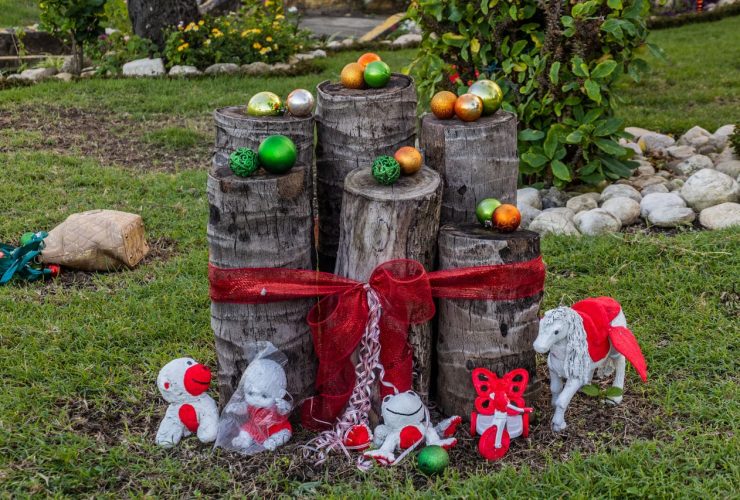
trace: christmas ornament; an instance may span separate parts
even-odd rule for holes
[[[389,82],[391,75],[390,67],[384,61],[374,61],[367,65],[364,70],[364,80],[367,85],[373,88],[382,88]]]
[[[440,91],[434,95],[431,101],[431,109],[433,114],[439,119],[451,119],[455,114],[455,105],[457,98],[455,94],[449,91]]]
[[[472,371],[472,381],[478,396],[475,401],[475,411],[471,415],[471,435],[481,435],[478,445],[479,453],[488,460],[497,460],[503,457],[509,449],[510,439],[522,436],[527,437],[529,432],[529,414],[534,410],[525,406],[523,397],[529,378],[528,372],[521,368],[513,370],[500,379],[496,374],[485,368],[477,368]]]
[[[428,476],[436,475],[442,473],[449,463],[449,456],[446,450],[442,446],[432,445],[422,449],[417,456],[417,467],[422,473]]]
[[[25,246],[32,242],[33,239],[35,235],[35,233],[31,232],[26,232],[21,235],[19,242],[20,246]]]
[[[492,224],[492,217],[495,210],[501,205],[500,201],[494,198],[487,198],[480,201],[476,206],[476,217],[480,224],[486,227],[490,227]]]
[[[259,162],[257,153],[248,148],[243,147],[237,149],[229,155],[230,168],[234,174],[240,177],[247,177],[253,174],[259,167]]]
[[[247,106],[247,114],[251,116],[276,116],[281,114],[282,103],[280,97],[274,93],[266,91],[260,92],[251,97]]]
[[[521,215],[517,207],[510,204],[502,204],[495,209],[491,219],[494,227],[500,231],[505,232],[513,232],[518,228],[521,222]]]
[[[401,168],[398,161],[391,157],[383,155],[376,158],[372,165],[372,175],[379,184],[386,185],[392,185],[400,178]]]
[[[410,146],[405,146],[398,149],[394,155],[394,159],[399,163],[402,175],[412,175],[421,169],[422,165],[422,155],[417,148]]]
[[[355,62],[347,64],[342,70],[340,77],[341,84],[346,88],[355,89],[359,89],[363,87],[364,81],[364,74],[365,68],[360,64]]]
[[[0,286],[8,283],[12,278],[16,277],[29,281],[35,281],[52,275],[50,269],[43,269],[40,263],[39,256],[45,245],[44,239],[48,236],[46,232],[41,231],[36,233],[25,233],[20,239],[26,244],[16,247],[10,245],[0,244]]]
[[[539,333],[533,344],[534,350],[543,354],[550,352],[548,360],[551,382],[552,400],[555,410],[552,420],[552,429],[557,432],[566,429],[564,414],[573,396],[585,385],[589,384],[596,370],[603,376],[616,371],[612,389],[613,395],[606,394],[614,403],[621,403],[623,392],[626,360],[630,361],[643,381],[647,381],[647,365],[635,336],[627,327],[626,319],[619,303],[610,297],[587,298],[569,307],[560,307],[547,311],[539,324]]]
[[[483,102],[479,96],[468,93],[457,98],[454,107],[456,116],[462,121],[471,122],[477,120],[481,115],[483,111]]]
[[[381,61],[381,58],[377,54],[369,52],[364,54],[359,57],[357,63],[361,65],[364,69],[369,63],[377,61]]]
[[[503,100],[503,93],[501,89],[496,83],[491,80],[483,79],[485,80],[478,80],[470,86],[468,92],[481,98],[483,105],[483,116],[494,114],[499,108]]]
[[[157,378],[157,386],[162,396],[169,404],[164,417],[158,429],[155,440],[157,445],[167,448],[177,445],[183,438],[195,433],[202,443],[210,443],[216,439],[218,422],[218,409],[214,400],[207,393],[211,380],[211,374],[210,369],[190,358],[178,358],[168,363],[161,369]]]
[[[379,463],[383,465],[395,465],[420,444],[437,445],[447,449],[454,447],[458,440],[452,436],[462,419],[458,416],[453,416],[439,423],[436,427],[431,424],[428,410],[419,397],[415,392],[409,390],[398,394],[385,396],[381,405],[383,424],[377,426],[374,432],[374,443],[379,449],[364,452],[364,456],[375,459]],[[402,451],[401,455],[395,456],[395,451]]]
[[[269,342],[260,342],[250,347],[257,352],[243,373],[238,386],[225,408],[218,425],[218,435],[215,446],[237,451],[243,454],[250,455],[266,450],[274,451],[278,447],[283,445],[292,437],[292,427],[288,420],[289,415],[292,410],[291,397],[287,390],[287,379],[283,365],[287,363],[287,358]]]
[[[52,278],[56,278],[57,277],[61,274],[61,267],[57,265],[53,264],[47,266],[47,268],[50,272]]]
[[[272,135],[263,140],[258,149],[258,157],[260,165],[266,170],[273,174],[282,174],[287,172],[295,165],[297,154],[296,146],[291,139],[283,135]]]
[[[310,91],[303,89],[294,89],[288,96],[286,100],[286,106],[289,113],[294,116],[299,117],[306,117],[311,115],[313,111],[315,102],[314,98]]]

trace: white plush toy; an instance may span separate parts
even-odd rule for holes
[[[156,444],[168,448],[177,445],[182,438],[195,433],[200,441],[205,443],[212,442],[216,439],[218,420],[218,410],[215,402],[207,393],[211,380],[211,373],[209,368],[189,358],[178,358],[166,364],[161,370],[157,378],[157,385],[164,399],[170,404],[156,434]]]
[[[399,394],[386,396],[383,400],[381,410],[384,423],[377,426],[374,432],[374,445],[379,449],[367,451],[363,455],[374,459],[384,465],[394,464],[401,460],[407,453],[423,442],[427,445],[437,445],[447,449],[454,447],[458,440],[452,436],[461,420],[460,416],[454,416],[442,421],[436,426],[431,425],[428,410],[418,395],[410,390]],[[399,450],[405,452],[396,459],[395,452]]]
[[[216,446],[232,449],[245,454],[254,454],[266,449],[271,451],[288,442],[292,435],[292,427],[288,420],[293,405],[284,397],[289,396],[286,389],[287,384],[285,372],[281,364],[271,359],[258,357],[249,364],[243,374],[238,387],[226,407],[221,418]]]

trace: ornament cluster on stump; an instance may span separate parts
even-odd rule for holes
[[[377,54],[371,53],[365,53],[355,62],[347,64],[342,70],[340,76],[341,84],[345,87],[351,89],[360,89],[366,86],[372,88],[382,88],[386,86],[390,80],[391,76],[391,70],[387,63],[383,62]]]
[[[380,184],[388,186],[394,184],[399,178],[401,174],[401,167],[398,161],[392,157],[386,155],[377,157],[373,162],[372,167],[372,177]]]
[[[490,80],[479,80],[471,85],[468,92],[458,97],[454,93],[447,91],[441,91],[434,95],[430,103],[432,112],[438,119],[446,120],[455,116],[459,119],[466,122],[474,122],[482,116],[488,116],[494,114],[500,107],[503,101],[503,92],[497,84]]]
[[[516,206],[509,204],[502,204],[498,199],[492,198],[485,198],[478,203],[476,207],[476,217],[479,223],[485,227],[490,228],[494,228],[502,232],[513,232],[518,228],[521,222],[521,214]]]
[[[295,145],[291,139],[283,135],[273,135],[264,139],[260,144],[257,153],[248,148],[239,148],[232,153],[229,158],[229,165],[233,173],[240,177],[247,177],[253,175],[260,166],[272,174],[285,174],[296,164],[297,150]]]

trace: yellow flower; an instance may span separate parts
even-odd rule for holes
[[[198,26],[203,26],[204,24],[204,20],[200,20],[198,23]]]
[[[267,42],[272,42],[273,40],[274,39],[270,36],[267,36],[266,39]]]
[[[205,46],[209,46],[211,43],[211,39],[209,38],[205,40],[204,44]]]
[[[269,7],[275,4],[270,0],[266,0],[264,4],[265,7]]]
[[[281,20],[285,19],[285,16],[281,14],[277,14],[279,15],[276,15],[275,19],[277,20]]]
[[[255,49],[261,49],[262,47],[262,45],[258,42],[256,42],[251,46]]]
[[[272,49],[269,47],[265,47],[260,50],[260,54],[263,55],[268,53],[271,52]]]
[[[192,30],[192,29],[197,26],[192,22],[185,27],[184,31],[187,31],[185,32]]]
[[[180,52],[184,51],[185,50],[189,47],[189,43],[185,43],[177,47],[177,51]]]
[[[212,31],[214,38],[218,38],[224,36],[222,32],[217,28],[213,28]]]
[[[199,26],[197,25],[196,25],[193,27],[193,31],[197,31],[199,30]]]

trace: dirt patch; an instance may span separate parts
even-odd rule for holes
[[[40,144],[0,144],[0,153],[19,151],[24,149],[49,151],[66,155],[77,155],[96,159],[103,166],[113,165],[140,171],[157,171],[170,172],[185,169],[207,168],[211,152],[209,136],[209,125],[207,121],[190,121],[169,116],[153,116],[145,121],[135,119],[127,113],[113,113],[103,110],[68,108],[42,106],[0,111],[0,130],[39,132],[43,138]],[[169,145],[147,140],[148,134],[173,127],[182,129],[184,133],[196,134],[197,139],[185,147]],[[156,128],[152,128],[152,123],[157,123]]]
[[[673,236],[690,232],[703,231],[704,229],[699,222],[698,218],[692,223],[693,224],[669,228],[665,228],[647,224],[645,220],[641,218],[638,223],[623,228],[621,232],[629,234],[638,234],[649,235],[658,234],[668,236]]]

